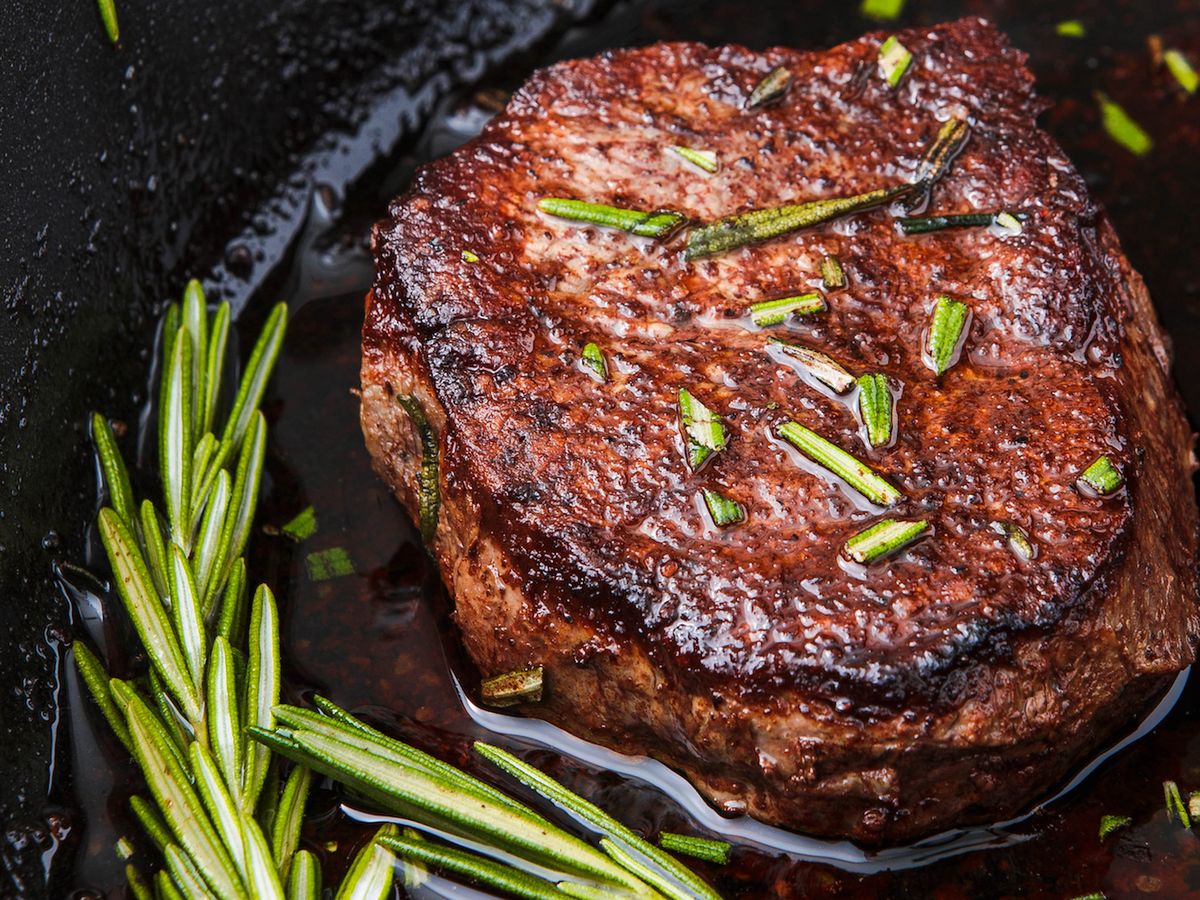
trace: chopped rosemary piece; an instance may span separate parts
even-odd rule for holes
[[[903,11],[905,0],[862,0],[859,11],[862,16],[879,21],[891,21],[897,19]]]
[[[464,249],[461,253],[462,260],[470,264],[478,263],[480,258],[476,253],[468,249]]]
[[[847,483],[870,501],[881,506],[891,506],[902,498],[901,492],[864,463],[806,427],[795,422],[789,421],[778,426],[778,433],[803,454]]]
[[[1193,821],[1200,819],[1200,791],[1194,791],[1190,793],[1187,804],[1188,811],[1190,816]]]
[[[1026,531],[1020,526],[1011,522],[1000,522],[995,524],[1002,534],[1006,537],[1008,546],[1012,553],[1023,561],[1031,561],[1035,555],[1035,548]]]
[[[797,230],[818,225],[851,213],[869,209],[885,204],[913,190],[913,185],[906,184],[888,188],[884,188],[846,197],[838,197],[758,210],[731,215],[693,230],[688,237],[686,258],[690,260],[723,252],[775,238]]]
[[[603,352],[595,342],[589,342],[582,349],[580,362],[584,369],[602,382],[608,382],[608,366]]]
[[[1169,49],[1163,55],[1163,60],[1168,69],[1185,92],[1190,95],[1195,94],[1200,84],[1200,76],[1183,53],[1176,49]]]
[[[682,158],[705,171],[711,173],[716,173],[719,168],[719,161],[715,152],[707,150],[701,150],[677,145],[669,148],[675,153]]]
[[[322,581],[354,574],[354,566],[346,550],[341,547],[334,547],[325,550],[317,551],[308,554],[305,560],[306,568],[310,579],[314,581]]]
[[[1117,490],[1123,482],[1122,476],[1107,455],[1101,455],[1083,471],[1076,483],[1086,490],[1102,496],[1110,494]]]
[[[686,389],[680,389],[678,399],[680,414],[687,446],[688,460],[691,469],[699,469],[710,456],[724,449],[728,440],[727,433],[720,417],[698,400]]]
[[[481,697],[484,703],[497,707],[503,707],[532,702],[541,702],[543,694],[543,667],[539,665],[528,669],[513,671],[485,679],[481,683]]]
[[[1023,229],[1021,221],[1011,213],[1007,212],[1002,212],[996,215],[994,224],[1002,229],[1010,235],[1020,234]]]
[[[745,103],[745,109],[751,109],[772,103],[782,98],[790,86],[792,79],[792,74],[785,66],[779,66],[770,71],[755,87]]]
[[[311,504],[280,528],[280,533],[296,542],[300,542],[309,538],[317,531],[318,523],[314,508]]]
[[[911,64],[912,54],[899,40],[895,35],[891,35],[884,41],[879,50],[877,62],[881,75],[891,88],[897,87]]]
[[[906,547],[929,530],[929,523],[923,520],[911,521],[889,519],[883,520],[851,537],[844,546],[845,555],[854,561],[864,565],[869,565]]]
[[[1097,91],[1094,95],[1101,112],[1103,126],[1110,137],[1117,143],[1136,156],[1144,156],[1153,148],[1153,140],[1141,126],[1129,116],[1121,106],[1102,92]]]
[[[967,120],[955,117],[943,123],[936,135],[923,152],[917,176],[917,182],[936,182],[943,177],[970,137],[971,129]]]
[[[1000,216],[1006,216],[1005,223],[1014,222],[1017,231],[1021,230],[1021,222],[1028,217],[1023,213],[1002,212],[996,213],[980,213],[937,215],[920,217],[907,217],[896,219],[905,235],[921,234],[956,228],[973,227],[985,227],[1000,223]]]
[[[1086,28],[1083,22],[1077,19],[1059,21],[1055,27],[1056,34],[1063,37],[1082,38],[1086,36]]]
[[[717,491],[706,488],[702,491],[704,501],[714,525],[724,527],[742,522],[745,518],[745,509],[740,503],[724,496]]]
[[[812,292],[807,294],[754,303],[749,308],[750,317],[757,327],[768,327],[783,323],[790,315],[806,315],[825,311],[827,307],[825,300],[818,292]]]
[[[821,263],[821,273],[823,285],[827,291],[845,287],[847,281],[845,272],[838,257],[834,255],[825,256]]]
[[[1169,821],[1176,821],[1185,829],[1191,829],[1191,821],[1187,807],[1183,800],[1177,784],[1173,781],[1163,781],[1164,798]]]
[[[1128,827],[1132,822],[1131,818],[1127,816],[1105,815],[1101,819],[1099,827],[1099,837],[1101,841],[1105,840],[1111,833],[1122,828]]]
[[[626,209],[565,198],[545,198],[538,202],[539,210],[557,217],[619,229],[638,236],[662,239],[668,238],[686,222],[686,216],[678,212],[663,210],[649,212]]]
[[[418,481],[419,490],[418,501],[418,511],[421,537],[426,544],[431,544],[436,537],[439,517],[440,495],[439,464],[439,449],[436,436],[420,404],[415,397],[407,395],[397,395],[397,400],[401,404],[418,433],[422,447],[422,457]]]
[[[933,311],[926,349],[926,364],[939,376],[954,364],[966,334],[970,311],[968,306],[945,295],[939,295]]]
[[[878,372],[862,376],[857,379],[859,390],[858,401],[859,411],[867,433],[867,440],[870,448],[879,448],[888,444],[892,439],[893,421],[893,398],[886,375]]]
[[[846,393],[855,383],[854,377],[832,358],[825,354],[800,345],[793,344],[773,337],[770,344],[790,359],[795,361],[802,370],[838,394]]]
[[[727,842],[705,838],[674,833],[664,831],[659,834],[659,846],[668,851],[683,854],[717,864],[724,865],[728,863],[732,845]]]
[[[118,44],[120,36],[118,20],[114,0],[98,0],[98,8],[106,34],[113,45]]]

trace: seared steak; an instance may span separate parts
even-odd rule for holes
[[[425,446],[425,519],[467,649],[485,676],[543,665],[546,696],[526,711],[614,749],[652,755],[681,770],[719,807],[806,832],[883,844],[1018,813],[1125,727],[1192,658],[1198,631],[1192,438],[1168,372],[1168,351],[1145,289],[1078,173],[1034,120],[1041,107],[1020,53],[986,22],[974,19],[897,35],[913,60],[893,88],[880,67],[878,33],[822,53],[666,44],[562,63],[535,74],[477,140],[424,168],[374,231],[378,276],[368,301],[362,376],[362,427],[379,473],[417,517]],[[932,191],[930,211],[1013,213],[1006,225],[904,235],[886,204],[758,243],[688,254],[699,226],[732,214],[904,185],[919,177],[922,155],[950,119],[970,123],[966,144]],[[840,394],[813,377],[774,337],[828,355],[852,375],[885,373],[896,396],[893,440],[861,426],[855,389]],[[544,213],[538,201],[551,197],[687,215],[692,227],[657,240]],[[781,436],[791,420],[873,467],[901,496],[876,504]],[[918,541],[867,565],[848,556],[847,540],[884,518],[927,524]],[[941,294],[970,308],[958,359],[940,376],[929,351],[931,311]],[[680,390],[723,420],[725,446],[698,455],[681,421]],[[825,311],[751,319],[751,303],[820,292]],[[1124,482],[1105,494],[1078,485],[1079,474],[1106,455]],[[780,65],[792,84],[775,102],[747,104],[752,89]],[[847,285],[825,288],[820,267],[831,255],[841,261]],[[670,150],[675,145],[714,153],[715,174]],[[706,488],[737,506],[705,508]],[[599,369],[581,357],[590,342],[603,354]]]

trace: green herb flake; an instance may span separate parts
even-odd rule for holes
[[[719,169],[719,159],[714,151],[702,150],[681,146],[673,146],[669,149],[688,162],[709,173],[716,173]]]
[[[1200,85],[1200,77],[1187,58],[1180,50],[1170,49],[1163,54],[1163,60],[1168,69],[1185,92],[1189,95],[1195,94]]]
[[[119,41],[120,36],[118,19],[114,0],[98,0],[98,10],[107,36],[112,44],[116,45]]]
[[[580,361],[583,368],[602,382],[607,382],[609,376],[607,362],[603,352],[595,342],[589,342],[582,349]]]
[[[134,853],[134,847],[127,837],[122,836],[115,844],[115,851],[118,858],[124,861],[130,859]]]
[[[1187,807],[1182,798],[1178,785],[1173,781],[1163,781],[1164,796],[1168,819],[1178,823],[1185,829],[1191,829],[1191,821]]]
[[[754,109],[777,101],[782,98],[790,86],[793,76],[786,67],[780,66],[771,70],[755,87],[745,103],[745,109]]]
[[[1023,213],[1000,213],[985,213],[951,214],[900,218],[896,220],[906,236],[940,231],[950,229],[973,227],[985,227],[1000,224],[1000,216],[1005,216],[1004,222],[1010,224],[1015,221],[1015,232],[1023,230],[1022,222],[1028,217]]]
[[[728,864],[732,846],[729,842],[668,832],[660,832],[658,844],[661,848],[670,852],[679,853],[720,865]]]
[[[873,503],[880,506],[892,506],[902,498],[901,492],[864,463],[806,427],[790,420],[778,426],[777,433],[808,458],[848,484]]]
[[[1085,490],[1102,496],[1110,494],[1117,490],[1123,482],[1123,478],[1108,456],[1101,455],[1083,471],[1078,480],[1078,485]]]
[[[541,665],[530,668],[506,673],[485,679],[481,683],[481,698],[485,704],[496,707],[505,707],[519,704],[541,702],[543,694],[544,670]]]
[[[881,373],[871,373],[857,379],[859,390],[858,402],[860,415],[866,429],[868,445],[872,448],[885,447],[892,440],[893,418],[893,396],[889,387],[887,376]]]
[[[791,315],[807,315],[822,312],[827,309],[827,305],[821,293],[813,292],[807,294],[754,303],[748,309],[752,321],[756,326],[763,328],[781,324]]]
[[[1010,212],[1001,212],[995,216],[994,224],[1010,236],[1020,234],[1023,230],[1023,226],[1020,220]]]
[[[665,210],[647,212],[614,207],[565,198],[544,198],[537,204],[541,211],[556,217],[619,229],[638,236],[660,239],[666,239],[686,223],[687,217],[681,213]]]
[[[731,215],[692,230],[688,237],[686,259],[691,260],[724,252],[779,237],[798,230],[815,226],[849,214],[878,207],[914,190],[914,184],[905,184],[849,196],[832,198],[757,210]]]
[[[1106,895],[1101,892],[1093,892],[1085,895],[1080,895],[1070,899],[1072,900],[1107,900]]]
[[[310,505],[281,527],[280,533],[296,542],[304,541],[317,532],[318,522],[314,507]]]
[[[727,433],[719,415],[714,413],[686,389],[680,389],[678,397],[679,411],[688,448],[687,453],[689,464],[693,470],[699,469],[709,457],[725,448],[728,441]]]
[[[724,496],[717,491],[706,488],[702,491],[705,504],[715,526],[724,527],[742,522],[746,518],[745,509],[740,503]]]
[[[838,257],[834,255],[828,255],[822,260],[820,269],[823,285],[826,290],[840,289],[846,286],[847,281],[844,269]]]
[[[313,581],[322,581],[354,574],[354,566],[346,550],[340,546],[307,554],[305,563],[309,578]]]
[[[1032,560],[1036,554],[1036,550],[1026,531],[1020,526],[1011,522],[999,522],[994,525],[1005,537],[1010,551],[1021,560],[1026,562]]]
[[[1103,126],[1110,137],[1117,143],[1136,156],[1144,156],[1153,148],[1153,140],[1145,130],[1118,104],[1102,92],[1097,91],[1094,96],[1100,108]]]
[[[1060,36],[1074,38],[1082,38],[1086,36],[1086,28],[1083,21],[1076,19],[1060,21],[1055,27],[1055,32]]]
[[[862,0],[859,11],[862,16],[878,21],[895,21],[901,14],[905,4],[905,0]]]
[[[1197,821],[1200,817],[1200,791],[1193,791],[1189,796],[1187,805],[1188,811],[1192,821]]]
[[[854,377],[836,361],[824,353],[799,345],[772,338],[771,345],[784,355],[802,371],[839,394],[849,391],[855,382]]]
[[[844,545],[844,552],[847,557],[855,562],[865,565],[869,565],[895,553],[906,547],[928,532],[931,528],[926,520],[905,521],[888,518],[883,520],[851,537]]]
[[[462,260],[470,264],[474,264],[479,262],[480,258],[476,253],[468,249],[464,249],[461,253]]]
[[[931,319],[926,348],[926,364],[939,376],[954,364],[966,334],[970,311],[968,305],[941,294],[936,301]]]
[[[878,66],[881,75],[891,88],[896,88],[910,67],[912,59],[912,54],[899,40],[895,35],[891,35],[884,41],[879,50],[878,57]]]
[[[1103,842],[1113,832],[1131,825],[1132,821],[1131,817],[1126,816],[1108,815],[1104,815],[1101,819],[1099,827],[1099,839]]]

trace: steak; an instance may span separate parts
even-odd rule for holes
[[[682,772],[720,809],[805,832],[879,845],[1018,814],[1126,728],[1192,660],[1198,633],[1193,438],[1170,378],[1168,348],[1145,288],[1080,176],[1034,118],[1042,108],[1021,55],[987,21],[967,19],[896,35],[913,57],[899,78],[880,59],[881,33],[822,52],[669,43],[560,63],[536,73],[476,140],[423,168],[373,232],[377,267],[363,334],[362,425],[377,471],[425,528],[469,653],[485,677],[542,665],[545,697],[522,710],[622,752],[653,756]],[[700,227],[739,213],[884,190],[880,203],[763,240],[698,245]],[[833,389],[787,345],[818,351],[853,376],[882,373],[894,404],[894,438],[863,427],[856,390]],[[544,211],[546,197],[686,216],[690,227],[648,237]],[[905,234],[900,203],[928,201],[930,213],[1007,213],[996,225]],[[881,497],[855,489],[854,474],[784,437],[812,433],[855,457],[895,490]],[[918,539],[877,559],[857,552],[860,532],[887,520],[917,523]],[[748,316],[751,304],[814,294],[809,314]],[[970,129],[931,176],[929,151],[955,120]],[[961,339],[930,318],[941,296],[967,316]],[[1121,480],[1090,490],[1079,475],[1104,456]],[[791,81],[780,97],[749,95],[776,68],[772,83]],[[941,374],[931,344],[950,334]],[[717,226],[736,237],[743,219]]]

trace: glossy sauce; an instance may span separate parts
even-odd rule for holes
[[[243,339],[251,336],[270,299],[289,301],[293,320],[265,408],[272,428],[259,522],[277,528],[311,503],[319,520],[316,535],[299,544],[279,535],[257,533],[248,552],[252,580],[270,583],[281,601],[286,699],[297,703],[314,688],[388,731],[487,778],[493,775],[469,753],[472,738],[499,740],[647,835],[666,830],[718,832],[741,838],[730,866],[695,865],[729,897],[1070,897],[1102,890],[1108,898],[1200,895],[1200,839],[1166,820],[1160,782],[1175,778],[1184,790],[1200,788],[1200,677],[1178,685],[1181,695],[1153,732],[1095,768],[1082,784],[1021,822],[870,856],[849,845],[811,841],[750,823],[724,821],[657,764],[623,760],[543,726],[474,707],[459,692],[473,697],[478,678],[456,642],[446,595],[405,514],[371,471],[358,424],[357,388],[362,299],[371,277],[366,228],[417,161],[432,148],[444,152],[485,117],[477,106],[449,110],[388,169],[375,172],[342,203],[328,191],[315,190],[308,226],[240,322]],[[1196,277],[1174,272],[1156,285],[1155,272],[1167,264],[1146,235],[1176,247],[1183,229],[1172,226],[1166,198],[1140,196],[1129,225],[1149,232],[1131,234],[1119,183],[1134,163],[1072,121],[1089,89],[1064,54],[1056,54],[1051,23],[1075,15],[1063,4],[1062,15],[1038,14],[1039,28],[1014,29],[1018,46],[1046,43],[1045,59],[1034,58],[1043,94],[1069,93],[1048,122],[1060,137],[1083,136],[1067,149],[1114,211],[1132,261],[1146,273],[1161,309],[1194,346],[1200,335],[1186,327],[1198,312]],[[588,53],[600,46],[679,36],[767,44],[770,40],[816,46],[853,36],[868,26],[847,11],[755,11],[763,22],[734,24],[736,11],[701,16],[689,3],[657,3],[634,15],[624,6],[569,53]],[[135,778],[112,740],[72,703],[71,732],[78,797],[88,823],[76,852],[78,887],[120,895],[123,878],[111,845],[121,833],[141,838],[126,806]],[[371,830],[344,812],[336,790],[320,789],[311,800],[304,842],[324,857],[327,884],[340,877],[350,853]],[[1140,71],[1135,46],[1101,52],[1106,64],[1147,88],[1140,119],[1182,163],[1183,148],[1168,144],[1176,118],[1175,99]],[[305,571],[307,553],[343,547],[354,563],[354,575],[314,583]],[[103,603],[97,589],[80,573],[63,572],[78,609],[96,610]],[[1096,830],[1103,814],[1131,815],[1134,824],[1100,842]],[[920,13],[924,22],[992,5],[942,3]],[[92,614],[87,629],[94,639],[113,636],[111,624]],[[1180,361],[1184,383],[1200,353]],[[793,40],[779,22],[805,23]],[[1188,47],[1196,60],[1200,37],[1193,27]],[[67,691],[77,698],[79,685],[68,675]],[[1162,201],[1160,220],[1145,212]],[[569,757],[538,745],[566,747]]]

